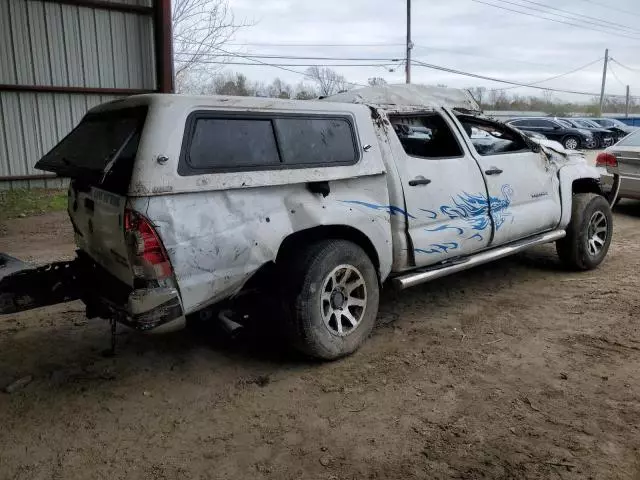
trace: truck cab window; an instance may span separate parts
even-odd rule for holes
[[[500,124],[489,121],[485,121],[472,117],[460,115],[458,118],[477,153],[484,156],[525,151],[530,151],[530,149],[522,136],[505,126]]]
[[[395,132],[406,153],[411,156],[425,158],[453,158],[463,156],[462,150],[452,131],[441,116],[437,114],[430,115],[410,116],[395,116],[390,119]]]

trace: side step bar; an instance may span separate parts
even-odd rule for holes
[[[515,254],[536,245],[553,242],[566,236],[565,230],[556,230],[550,232],[489,250],[483,252],[472,256],[465,260],[450,265],[433,267],[412,272],[408,274],[399,276],[392,279],[393,286],[401,290],[442,277],[462,271],[499,259]]]

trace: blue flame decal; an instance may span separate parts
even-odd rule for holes
[[[508,185],[503,185],[501,190],[504,198],[494,197],[493,196],[488,198],[481,194],[470,194],[465,192],[452,199],[454,205],[444,205],[440,207],[440,211],[451,219],[463,219],[467,221],[472,229],[476,231],[482,231],[490,226],[490,218],[492,218],[497,231],[503,225],[507,218],[513,219],[510,212],[508,211],[513,193],[512,187]]]
[[[482,194],[471,194],[464,192],[452,198],[452,205],[440,205],[440,212],[451,220],[462,219],[468,224],[472,234],[465,239],[470,240],[484,241],[485,229],[490,228],[492,219],[497,231],[510,218],[513,223],[512,214],[508,211],[514,191],[511,186],[504,184],[501,189],[502,197],[491,196],[488,198]],[[429,248],[424,249],[416,248],[416,252],[429,254],[444,253],[459,247],[458,243],[453,243],[431,244]],[[445,224],[433,229],[424,229],[430,232],[435,232],[449,230],[455,230],[459,236],[468,234],[464,228]],[[436,218],[437,214],[429,210],[419,209],[436,215],[431,218]]]
[[[431,232],[435,232],[447,230],[453,230],[457,231],[458,235],[463,235],[465,230],[461,228],[448,225],[442,225],[434,229],[426,229],[425,227],[425,231]]]
[[[420,208],[420,210],[426,213],[429,217],[429,218],[433,219],[437,218],[438,213],[434,211]]]
[[[416,218],[401,208],[396,206],[390,205],[380,205],[366,202],[362,201],[352,200],[348,201],[343,199],[343,203],[359,205],[376,210],[386,210],[391,216],[398,214],[410,218]]]
[[[446,242],[448,243],[435,244],[431,244],[429,249],[425,249],[415,248],[414,250],[419,253],[431,254],[446,253],[450,250],[455,250],[460,246],[454,242]]]

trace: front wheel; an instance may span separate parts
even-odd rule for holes
[[[610,205],[603,196],[591,193],[577,194],[573,196],[572,214],[566,237],[556,242],[556,247],[559,257],[564,264],[571,268],[579,270],[590,270],[595,268],[604,260],[609,248],[613,231],[613,223]]]
[[[564,139],[563,144],[564,148],[570,150],[577,150],[579,147],[580,143],[578,138],[573,136],[569,136]]]
[[[289,261],[284,270],[287,285],[284,298],[288,332],[295,348],[310,356],[326,360],[336,359],[352,353],[362,344],[372,331],[377,314],[379,299],[378,279],[375,268],[365,251],[354,243],[344,240],[324,240],[311,245]]]

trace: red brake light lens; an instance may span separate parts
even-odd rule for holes
[[[596,166],[607,167],[615,167],[618,165],[617,159],[613,154],[606,152],[601,152],[596,159]]]
[[[125,236],[129,250],[129,257],[136,277],[151,280],[160,280],[173,276],[173,271],[168,256],[155,230],[149,220],[136,212],[126,209],[124,220]]]

